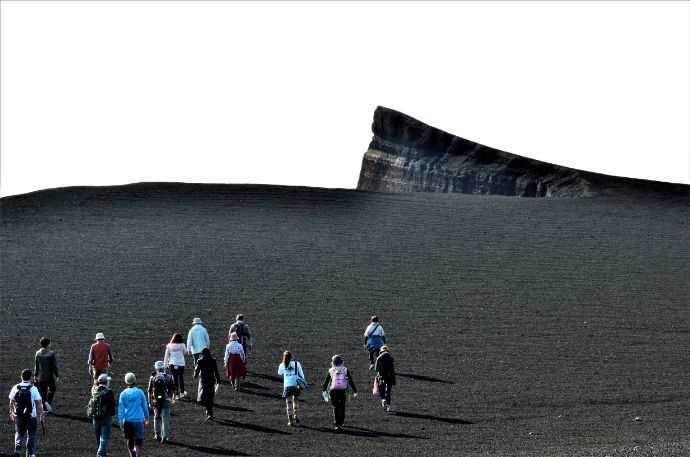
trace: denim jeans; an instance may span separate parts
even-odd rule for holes
[[[100,419],[92,419],[93,428],[95,433],[96,441],[98,446],[97,457],[105,457],[109,440],[112,423],[112,416],[107,416]]]
[[[16,416],[15,421],[15,453],[20,453],[26,439],[27,456],[35,453],[35,439],[37,428],[37,418],[33,417],[31,418],[27,418]]]
[[[162,406],[156,405],[154,407],[154,433],[159,436],[163,439],[169,439],[170,425],[170,416],[172,404],[170,399],[165,399]]]

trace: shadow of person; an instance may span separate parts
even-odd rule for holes
[[[474,423],[472,422],[457,418],[449,418],[437,416],[405,412],[398,411],[393,414],[399,417],[404,417],[416,419],[421,419],[430,420],[448,423],[454,424],[471,425]]]
[[[211,455],[236,456],[249,456],[250,454],[243,453],[235,450],[229,449],[219,448],[215,448],[204,446],[193,445],[179,442],[172,441],[168,441],[168,446],[175,446],[191,450],[200,452],[204,454]]]
[[[280,430],[275,429],[254,424],[237,422],[238,421],[223,419],[216,419],[216,423],[229,427],[245,429],[249,430],[268,434],[285,435],[292,435],[292,433],[287,432]]]
[[[451,384],[455,383],[452,381],[442,379],[433,377],[414,374],[408,373],[395,373],[396,377],[400,377],[413,379],[426,382],[438,383]]]

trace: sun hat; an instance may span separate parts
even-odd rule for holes
[[[193,319],[193,325],[200,324],[202,324],[202,320],[198,317]]]
[[[379,350],[381,352],[390,352],[388,347],[387,345],[383,345]]]
[[[132,385],[136,383],[136,377],[134,373],[133,373],[130,372],[126,374],[124,378],[125,379],[125,383],[129,385]]]
[[[95,339],[98,340],[105,340],[105,337],[103,333],[100,332],[96,334]]]
[[[157,370],[161,370],[165,368],[165,366],[164,362],[159,360],[154,363],[154,368]]]
[[[239,340],[239,338],[236,332],[232,332],[230,335],[230,339],[233,341],[235,341]]]
[[[107,384],[112,378],[110,377],[106,374],[101,374],[98,378],[97,380],[99,384]]]

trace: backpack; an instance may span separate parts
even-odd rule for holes
[[[17,387],[17,391],[14,398],[15,415],[25,418],[31,418],[33,410],[33,402],[31,394],[31,385],[27,385],[23,386],[19,384],[15,387]]]
[[[168,395],[167,382],[167,377],[164,373],[160,373],[155,376],[153,383],[154,403],[162,405],[162,404]]]
[[[238,336],[239,337],[238,342],[244,346],[246,343],[247,336],[246,335],[246,324],[243,322],[237,322],[235,325],[235,332]]]
[[[344,366],[339,368],[335,368],[333,369],[331,385],[331,390],[346,390],[348,386],[347,374],[347,370]]]
[[[104,417],[103,410],[103,398],[110,389],[106,388],[104,389],[98,389],[93,392],[90,400],[87,406],[87,416],[96,419],[101,419]]]

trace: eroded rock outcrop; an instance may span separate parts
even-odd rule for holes
[[[618,177],[588,172],[531,159],[492,148],[455,136],[425,124],[409,116],[388,108],[378,107],[375,112],[372,128],[374,136],[364,157],[357,188],[362,190],[392,192],[454,192],[476,194],[533,197],[584,197],[635,192],[657,192],[688,196],[689,185],[685,185]]]

